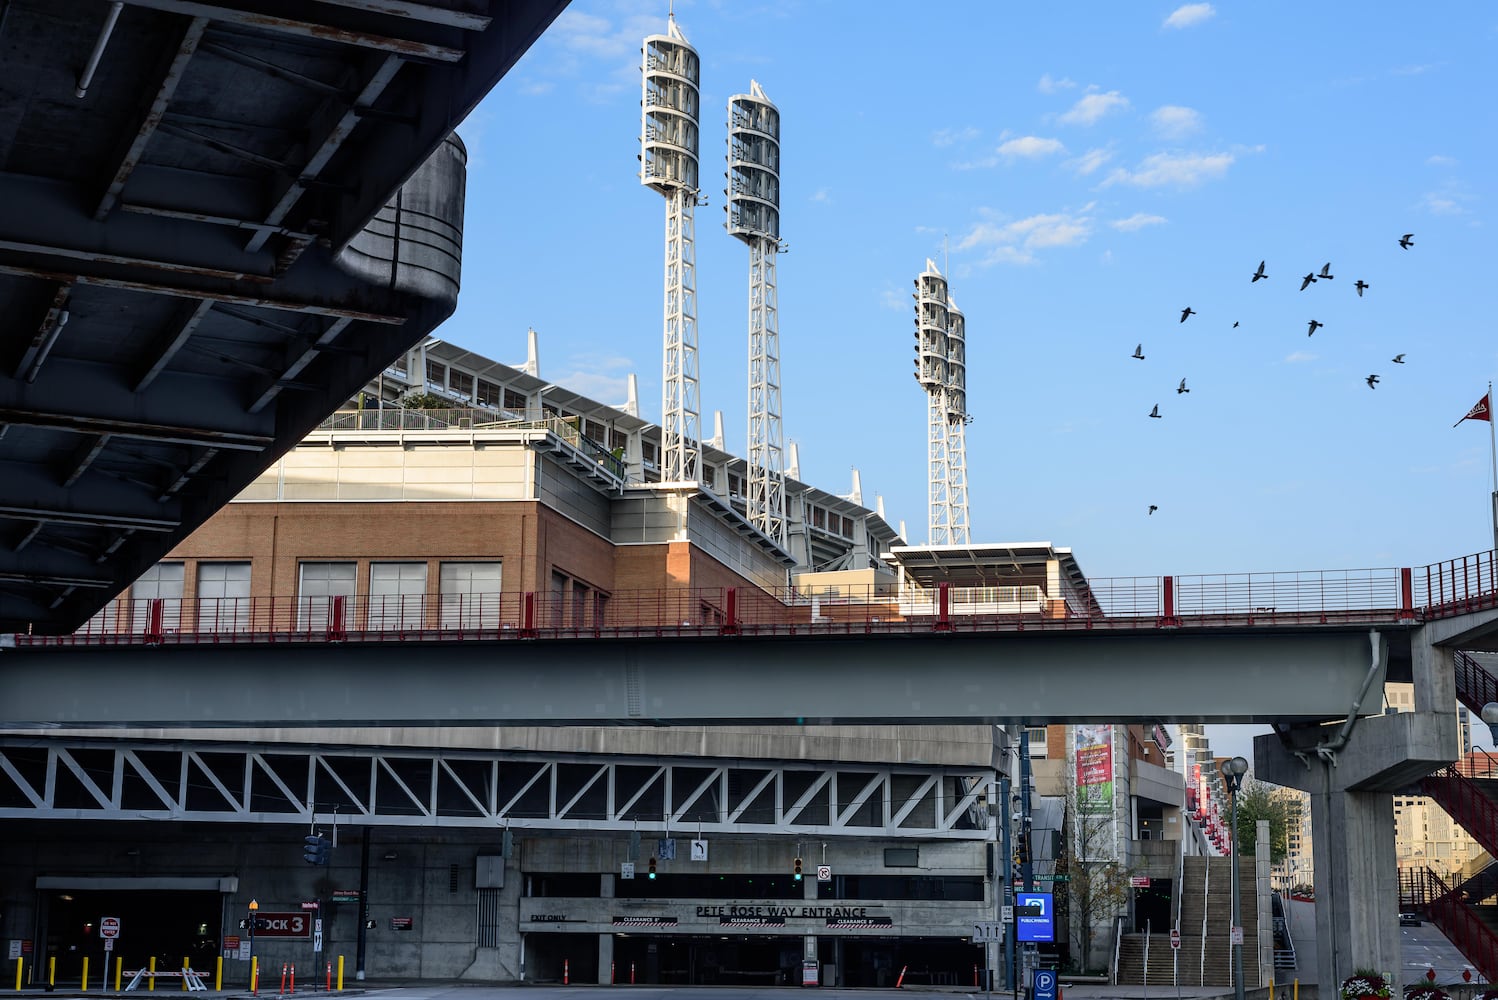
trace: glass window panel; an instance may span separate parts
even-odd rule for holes
[[[440,613],[440,627],[445,629],[468,628],[497,629],[500,624],[500,594],[502,578],[502,564],[497,561],[487,562],[442,562],[439,571]]]
[[[250,588],[251,566],[250,562],[200,562],[197,567],[198,630],[206,632],[243,632],[249,630],[250,616]]]
[[[345,616],[351,611],[352,600],[355,594],[356,563],[351,562],[310,562],[301,564],[298,597],[298,628],[305,630],[322,630],[328,627],[333,597],[345,597]]]
[[[181,611],[185,574],[185,564],[181,562],[159,563],[145,571],[131,587],[130,616],[130,631],[136,634],[143,634],[150,628],[151,605],[154,600],[162,600],[162,627],[164,631],[176,631],[180,629]]]
[[[423,625],[427,575],[427,564],[423,562],[371,563],[369,594],[369,629],[400,629],[419,628]]]

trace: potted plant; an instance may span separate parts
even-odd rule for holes
[[[1380,973],[1372,970],[1360,969],[1342,982],[1340,992],[1341,1000],[1362,1000],[1362,998],[1378,998],[1386,1000],[1391,996],[1391,991],[1388,983]]]

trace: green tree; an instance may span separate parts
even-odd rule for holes
[[[1085,973],[1093,969],[1093,944],[1098,924],[1104,926],[1127,906],[1130,881],[1128,867],[1110,856],[1114,849],[1114,815],[1111,807],[1100,811],[1096,802],[1088,798],[1084,789],[1078,788],[1067,804],[1065,821],[1066,833],[1056,861],[1056,872],[1067,877],[1068,920],[1074,956],[1079,956],[1080,970]]]
[[[1286,798],[1276,794],[1278,786],[1246,776],[1237,798],[1237,827],[1235,841],[1240,847],[1240,856],[1256,854],[1257,820],[1269,820],[1269,843],[1271,863],[1276,864],[1283,862],[1288,850],[1288,830],[1292,812],[1296,811],[1295,806]]]

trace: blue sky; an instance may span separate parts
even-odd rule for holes
[[[888,2],[677,0],[676,19],[703,59],[702,179],[709,204],[697,211],[698,318],[703,434],[721,409],[731,449],[745,453],[747,250],[723,231],[724,106],[755,78],[783,113],[782,228],[779,287],[784,433],[800,447],[802,478],[837,493],[849,490],[852,467],[915,544],[926,541],[925,399],[912,377],[912,282],[928,256],[944,263],[968,329],[970,523],[973,541],[1047,541],[1071,547],[1091,578],[1419,565],[1491,547],[1489,427],[1455,421],[1482,396],[1498,367],[1493,298],[1498,9],[1491,4],[1103,3]],[[462,301],[439,335],[511,364],[523,359],[526,327],[540,331],[543,377],[622,403],[627,372],[638,373],[644,416],[660,419],[663,199],[638,183],[640,39],[666,30],[665,2],[576,0],[460,129],[471,152]],[[1301,277],[1330,261],[1335,279],[1300,290]],[[1248,280],[1262,258],[1269,280]]]

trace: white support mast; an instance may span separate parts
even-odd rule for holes
[[[666,35],[651,35],[644,39],[641,182],[666,198],[661,481],[698,481],[701,471],[695,281],[694,210],[698,200],[699,75],[701,61],[671,16]]]
[[[949,296],[947,282],[931,259],[916,280],[916,342],[915,377],[928,396],[928,545],[969,544],[966,465],[965,460],[965,426],[971,420],[966,411],[965,368],[965,320]]]
[[[747,519],[783,547],[786,541],[785,479],[781,414],[776,259],[782,248],[779,230],[779,206],[780,120],[778,110],[755,81],[751,81],[750,93],[731,96],[728,108],[728,181],[726,209],[728,233],[744,242],[750,250],[749,293],[748,454]]]

